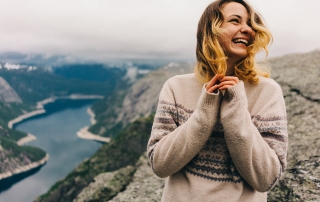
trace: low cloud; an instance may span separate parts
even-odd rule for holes
[[[146,60],[150,59],[195,60],[196,32],[198,20],[206,6],[213,1],[205,0],[172,1],[168,0],[159,1],[153,0],[119,1],[106,0],[100,1],[72,0],[68,1],[60,0],[50,0],[46,1],[40,0],[11,0],[2,2],[0,9],[0,54],[3,53],[0,59],[5,59],[9,54],[12,58],[32,61],[41,60],[52,63],[56,62],[91,61],[107,62],[114,60],[132,60],[137,59]],[[264,17],[274,36],[274,42],[270,50],[270,57],[295,52],[304,52],[313,50],[320,47],[320,29],[315,20],[320,18],[320,14],[317,10],[320,6],[320,2],[316,0],[310,0],[306,3],[299,0],[284,0],[280,1],[272,0],[267,2],[262,0],[249,0]]]

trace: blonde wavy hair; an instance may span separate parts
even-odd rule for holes
[[[196,55],[197,63],[194,72],[199,81],[205,83],[211,80],[214,75],[219,74],[225,75],[227,70],[227,57],[223,49],[220,44],[219,40],[224,32],[224,30],[220,27],[224,20],[221,10],[224,4],[231,2],[238,2],[246,8],[250,18],[251,27],[255,33],[253,41],[247,48],[248,56],[235,66],[235,74],[240,80],[247,81],[255,84],[259,82],[258,76],[269,77],[270,73],[267,69],[255,63],[255,56],[259,51],[264,50],[267,58],[268,52],[268,46],[272,40],[272,34],[267,28],[261,16],[256,12],[253,9],[249,4],[242,0],[217,0],[208,6],[203,13],[198,23]]]

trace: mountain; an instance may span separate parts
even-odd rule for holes
[[[147,116],[153,113],[156,109],[158,99],[158,95],[164,82],[169,78],[175,75],[183,73],[192,72],[193,67],[193,63],[175,63],[173,62],[158,69],[151,72],[137,81],[132,86],[128,85],[119,85],[115,93],[110,96],[103,99],[92,106],[92,110],[95,114],[96,123],[89,128],[89,131],[102,136],[111,137],[118,133],[129,123],[142,116]]]
[[[96,128],[91,127],[102,135],[110,135],[114,136],[110,143],[105,145],[92,157],[86,160],[78,166],[65,178],[55,184],[45,195],[38,197],[36,201],[150,201],[159,201],[164,184],[164,180],[155,176],[147,162],[145,153],[147,138],[150,133],[153,113],[154,113],[158,95],[164,81],[173,75],[192,71],[192,64],[171,64],[150,73],[127,88],[121,87],[122,91],[116,90],[112,95],[96,104],[93,108],[97,118]],[[268,201],[320,201],[320,179],[319,132],[320,108],[319,101],[320,89],[317,82],[320,75],[320,51],[314,51],[309,53],[288,55],[272,59],[268,61],[273,70],[272,76],[281,86],[284,94],[287,110],[289,141],[288,158],[288,167],[284,176],[277,185],[268,195]],[[128,157],[132,155],[132,159],[128,162]]]
[[[128,62],[124,63],[96,64],[65,64],[57,66],[35,66],[35,64],[0,62],[0,163],[0,192],[9,188],[18,181],[34,173],[39,170],[41,165],[45,164],[49,157],[44,150],[22,145],[35,138],[30,134],[15,130],[15,124],[32,116],[36,116],[43,113],[50,113],[58,110],[55,105],[50,104],[58,100],[60,104],[65,99],[82,99],[108,97],[114,90],[118,84],[129,86],[137,79],[142,77],[151,70],[156,68],[156,63],[144,63],[140,62],[132,63]],[[13,54],[12,57],[26,57],[26,55],[20,55]]]
[[[14,89],[1,77],[0,78],[0,100],[1,102],[10,103],[10,102],[21,103],[22,101],[21,99]]]
[[[22,99],[6,80],[0,77],[0,110],[1,114],[0,123],[0,186],[0,191],[7,189],[16,181],[11,176],[31,171],[37,168],[45,163],[48,159],[48,155],[43,150],[36,148],[26,146],[22,146],[18,145],[18,140],[28,135],[27,134],[17,131],[8,128],[8,120],[14,116],[19,114],[18,110],[27,109],[22,103]]]
[[[30,139],[31,135],[14,129],[14,124],[31,116],[43,113],[49,107],[48,103],[60,98],[87,98],[91,96],[98,97],[108,96],[113,90],[116,85],[126,73],[126,69],[114,68],[106,68],[100,65],[82,65],[81,68],[75,64],[71,70],[75,72],[74,66],[79,68],[79,72],[87,69],[87,77],[92,79],[80,78],[70,78],[62,73],[59,74],[52,71],[23,64],[17,64],[1,63],[0,68],[0,160],[0,192],[8,188],[18,180],[31,174],[31,171],[37,169],[47,161],[49,157],[45,151],[37,148],[21,145]],[[104,80],[94,79],[94,75],[107,75]],[[62,66],[59,70],[70,72],[70,66]],[[46,103],[48,107],[43,107]]]
[[[273,201],[281,201],[284,197],[290,201],[320,201],[320,142],[319,135],[320,127],[319,123],[320,119],[320,89],[318,86],[318,79],[320,76],[320,49],[312,52],[301,54],[294,54],[272,59],[269,61],[272,66],[273,72],[273,78],[281,85],[284,95],[287,109],[288,127],[289,140],[288,157],[288,167],[285,176],[276,188],[272,190],[269,198]]]
[[[37,198],[35,201],[56,201],[65,202],[74,200],[77,201],[105,201],[111,199],[120,191],[124,190],[127,185],[131,181],[134,174],[136,175],[137,165],[144,169],[146,164],[146,159],[142,157],[145,151],[150,134],[153,118],[153,113],[155,112],[158,100],[158,96],[163,84],[166,80],[174,75],[183,73],[192,72],[193,64],[189,63],[171,63],[151,72],[135,82],[133,85],[119,85],[112,95],[102,100],[92,107],[97,115],[97,125],[109,135],[114,133],[114,137],[109,143],[104,145],[98,150],[96,154],[79,165],[66,177],[52,186],[50,190],[45,194]],[[89,196],[86,191],[82,192],[87,185],[96,180],[103,182],[106,179],[110,179],[108,187],[102,187],[94,192],[89,191]],[[153,174],[152,177],[162,186],[163,186],[163,181],[155,178]],[[149,170],[149,176],[151,172],[147,166],[146,170]],[[150,189],[156,188],[151,185]],[[103,175],[98,177],[99,173]]]
[[[12,70],[0,69],[0,75],[8,82],[21,98],[24,103],[31,105],[35,105],[39,101],[55,96],[65,96],[73,94],[86,94],[107,95],[111,93],[115,84],[115,79],[108,81],[104,82],[94,81],[87,81],[75,78],[67,78],[61,75],[58,75],[51,72],[39,69],[33,71],[29,71],[25,69]],[[116,74],[115,77],[119,75]]]

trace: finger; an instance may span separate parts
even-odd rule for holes
[[[235,85],[236,85],[235,81],[225,81],[223,82],[218,85],[220,90],[224,90]]]
[[[207,83],[206,88],[207,92],[208,90],[209,89],[216,84],[217,84],[217,83],[222,77],[222,75],[217,74]]]
[[[233,86],[237,84],[235,81],[225,81],[221,82],[218,86],[220,87],[218,88],[225,86],[225,85],[229,85]]]
[[[226,76],[222,78],[221,77],[220,82],[227,81],[236,81],[234,82],[239,83],[239,78],[238,77],[230,76]]]
[[[227,81],[236,81],[234,82],[239,83],[239,78],[237,77],[230,76],[226,76],[222,78],[221,77],[220,82]]]
[[[219,88],[219,90],[226,90],[231,87],[235,85],[224,85],[224,86]]]
[[[213,86],[207,90],[208,93],[212,93],[219,89],[219,86],[217,85],[215,85]]]

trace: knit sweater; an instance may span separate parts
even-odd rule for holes
[[[175,76],[166,81],[160,93],[158,105],[147,150],[150,164],[155,174],[166,179],[165,185],[161,201],[167,202],[192,201],[206,202],[217,201],[267,201],[267,191],[273,187],[286,169],[286,155],[288,142],[286,112],[284,100],[281,88],[274,80],[261,77],[259,84],[253,84],[241,81],[224,92],[208,93],[203,85],[198,82],[194,74],[187,74]]]

